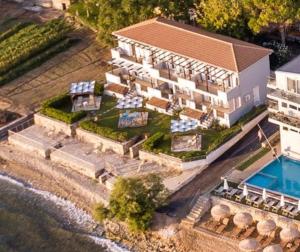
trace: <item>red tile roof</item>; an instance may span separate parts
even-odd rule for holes
[[[148,100],[150,101],[147,101],[147,104],[157,107],[167,110],[170,104],[167,100],[162,99],[155,97],[153,97]]]
[[[123,86],[123,85],[113,83],[108,85],[107,85],[105,89],[112,92],[118,93],[124,95],[126,95],[127,94],[129,90],[128,87]]]
[[[205,113],[199,110],[197,110],[189,108],[185,108],[181,113],[181,114],[194,119],[199,120],[205,115]]]
[[[229,37],[209,32],[199,28],[163,18],[160,17],[142,22],[114,32],[113,35],[124,37],[151,46],[159,48],[212,65],[236,72],[240,72],[264,57],[272,53],[272,50]]]

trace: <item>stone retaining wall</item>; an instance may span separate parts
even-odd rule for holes
[[[35,153],[40,156],[44,158],[49,158],[50,156],[51,150],[51,146],[46,146],[42,144],[31,139],[25,137],[17,133],[10,131],[9,130],[8,142],[13,145],[23,150],[24,152],[29,153]]]
[[[139,152],[142,148],[142,144],[144,143],[146,139],[144,139],[140,141],[135,144],[129,148],[129,152],[130,158],[134,158],[139,156]]]
[[[93,133],[80,128],[76,128],[76,135],[79,140],[84,142],[94,144],[95,148],[99,148],[101,151],[112,150],[116,153],[123,155],[124,155],[129,152],[129,149],[134,143],[133,139],[126,142],[121,143],[99,135]]]
[[[63,133],[69,136],[74,136],[75,134],[75,127],[74,125],[70,125],[63,122],[47,116],[43,115],[39,113],[35,113],[37,114],[34,114],[34,123],[39,126],[41,126],[45,128],[58,134],[59,133]]]

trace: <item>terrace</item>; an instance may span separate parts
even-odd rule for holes
[[[300,128],[300,119],[295,117],[289,116],[285,114],[279,112],[275,113],[270,112],[269,115],[270,119],[272,119],[280,122],[284,124],[294,126],[292,127]]]

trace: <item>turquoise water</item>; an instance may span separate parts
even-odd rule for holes
[[[300,161],[293,160],[284,156],[280,156],[278,161],[277,158],[257,173],[245,181],[247,184],[273,191],[290,196],[295,197],[300,199]]]

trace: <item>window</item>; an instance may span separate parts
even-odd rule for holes
[[[293,105],[289,105],[289,108],[296,110],[297,110],[297,107]]]
[[[148,91],[148,87],[143,85],[140,85],[142,91],[147,92]]]
[[[289,130],[297,133],[299,132],[293,129],[291,129]]]
[[[295,80],[288,78],[287,79],[287,87],[288,91],[295,93],[296,93],[300,94],[300,80]]]
[[[288,131],[288,128],[284,126],[283,129],[283,130]]]
[[[251,97],[249,94],[247,95],[245,95],[244,98],[245,103],[248,103],[250,101]]]
[[[282,107],[287,108],[287,103],[283,102],[282,103]]]

